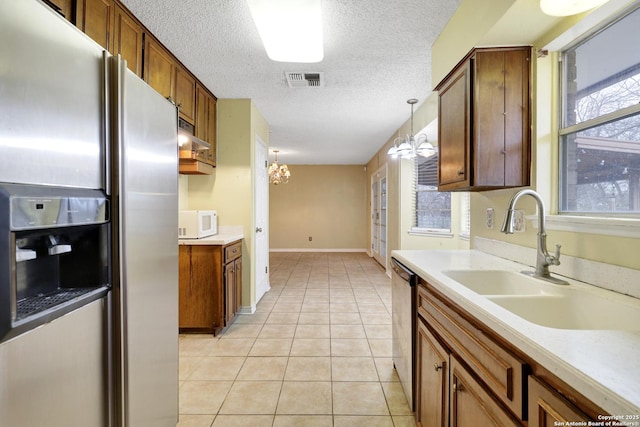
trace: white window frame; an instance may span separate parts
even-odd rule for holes
[[[547,215],[546,219],[547,229],[554,230],[576,232],[613,236],[636,238],[640,237],[640,219],[568,214]],[[577,42],[576,34],[585,34],[592,33],[604,27],[619,17],[629,12],[634,8],[624,9],[627,3],[611,1],[593,12],[586,18],[576,24],[543,48],[541,51],[560,51]],[[548,180],[551,176],[539,178],[538,185],[543,188],[550,184]],[[555,192],[556,206],[559,206],[559,193]],[[558,176],[561,172],[559,160],[556,164]],[[549,197],[554,192],[550,191],[545,198]],[[538,165],[538,171],[545,168]],[[561,76],[556,74],[556,79],[561,79]],[[561,112],[562,106],[558,107]],[[561,149],[558,144],[557,149]]]
[[[438,192],[437,187],[437,166],[436,168],[434,176],[430,177],[433,181],[433,189],[418,190],[417,188],[419,170],[418,169],[417,164],[421,157],[418,156],[412,160],[413,171],[412,188],[412,225],[409,234],[414,235],[445,237],[453,237],[452,228],[452,220],[451,216],[452,206],[450,198],[449,211],[449,228],[435,228],[417,227],[417,208],[416,201],[418,192]],[[433,161],[437,161],[437,154],[432,157]]]

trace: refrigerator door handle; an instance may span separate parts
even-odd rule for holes
[[[105,50],[103,53],[103,97],[104,101],[103,106],[103,124],[102,122],[103,132],[102,151],[104,159],[103,163],[103,183],[106,195],[111,195],[111,171],[109,166],[111,163],[111,154],[109,144],[111,134],[110,105],[111,100],[110,98],[109,69],[109,58],[111,55]]]

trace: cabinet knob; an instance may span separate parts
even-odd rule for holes
[[[459,170],[457,173],[459,176],[464,175],[464,170]]]
[[[434,370],[437,371],[441,369],[442,369],[443,366],[441,364],[435,363],[434,366]]]
[[[455,392],[459,392],[464,391],[464,388],[462,384],[459,384],[457,383],[453,385],[453,391]]]
[[[263,231],[262,227],[256,227],[256,232],[261,232]]]

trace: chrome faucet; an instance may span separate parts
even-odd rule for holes
[[[549,265],[560,265],[560,251],[561,245],[557,244],[555,254],[552,255],[548,253],[546,243],[545,210],[543,201],[538,193],[530,189],[524,189],[513,195],[508,205],[501,231],[506,234],[513,234],[514,230],[514,216],[516,203],[523,195],[528,195],[534,198],[537,204],[538,210],[538,236],[536,268],[534,272],[524,271],[522,273],[557,284],[568,284],[568,282],[551,276],[549,269]]]

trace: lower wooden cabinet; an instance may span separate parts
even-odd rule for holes
[[[445,348],[428,328],[423,320],[419,318],[417,324],[416,358],[417,362],[416,373],[417,377],[416,406],[416,423],[422,427],[447,427],[449,423],[449,368],[450,352]]]
[[[417,391],[416,424],[421,427],[514,427],[522,425],[511,413],[503,408],[501,404],[461,361],[426,325],[425,321],[419,317],[417,331]]]
[[[232,323],[241,306],[242,286],[242,240],[225,245],[179,245],[179,327],[181,332],[203,332],[217,334],[224,328]]]
[[[419,279],[416,318],[417,325],[416,350],[416,424],[421,427],[511,427],[518,426],[537,427],[566,426],[596,419],[598,415],[607,415],[597,405],[580,395],[579,391],[573,389],[549,373],[549,369],[523,354],[470,314],[442,295],[426,281]]]

